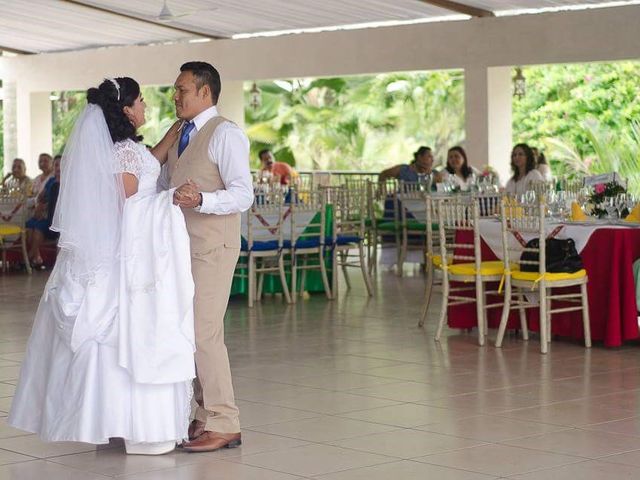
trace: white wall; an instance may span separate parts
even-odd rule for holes
[[[485,98],[467,100],[467,133],[475,136],[474,145],[481,150],[473,153],[478,163],[486,163],[486,159],[504,158],[505,148],[489,136],[485,145],[477,132],[489,131],[491,112],[507,112],[503,99],[490,96],[489,68],[518,65],[634,59],[640,58],[640,5],[592,10],[478,19],[465,21],[419,24],[407,26],[332,32],[239,40],[221,40],[204,43],[104,48],[74,52],[0,58],[0,79],[14,79],[18,86],[18,125],[25,125],[21,105],[28,103],[23,97],[32,93],[88,88],[108,76],[129,75],[144,84],[172,84],[182,62],[196,59],[207,60],[219,68],[223,81],[222,104],[226,96],[238,115],[241,111],[240,81],[259,79],[361,74],[398,71],[463,68],[472,73],[466,90],[468,95],[476,91],[487,92]],[[18,153],[26,158],[32,157],[30,141],[18,140]],[[504,143],[511,143],[510,125],[503,133]],[[18,137],[32,134],[19,129]],[[227,82],[239,82],[228,88]],[[502,89],[506,84],[502,74]]]

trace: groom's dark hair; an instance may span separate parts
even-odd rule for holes
[[[210,63],[199,61],[192,61],[183,64],[180,68],[180,72],[190,71],[193,75],[195,79],[197,89],[199,89],[206,84],[208,85],[211,91],[214,104],[216,104],[219,98],[221,90],[221,82],[219,73]]]

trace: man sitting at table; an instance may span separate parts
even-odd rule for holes
[[[23,159],[19,158],[13,160],[11,172],[6,175],[2,181],[2,189],[8,192],[18,192],[30,196],[32,189],[32,179],[26,175],[26,165]]]
[[[290,184],[293,174],[293,170],[291,166],[286,163],[276,161],[272,152],[268,149],[264,149],[259,152],[259,158],[261,162],[261,168],[259,171],[259,175],[261,178],[270,177],[281,184],[286,185]]]

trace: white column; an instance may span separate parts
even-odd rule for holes
[[[221,94],[218,106],[219,110],[222,115],[236,123],[239,127],[244,129],[245,124],[244,117],[244,100],[243,81],[223,81]]]
[[[18,150],[17,145],[17,110],[16,83],[12,81],[4,81],[3,84],[3,143],[4,173],[10,171],[12,161],[17,155]]]
[[[32,177],[36,176],[39,172],[38,167],[38,154],[43,153],[52,153],[52,108],[49,92],[30,92],[18,85],[16,99],[16,132],[17,156],[24,159],[27,166],[27,174]]]
[[[511,71],[510,67],[473,67],[465,69],[465,105],[466,127],[466,145],[471,164],[478,168],[488,164],[498,171],[501,181],[505,184],[510,175],[510,153],[512,145],[512,98]]]

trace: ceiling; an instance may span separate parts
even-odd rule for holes
[[[221,38],[238,38],[259,34],[273,35],[284,32],[318,30],[336,28],[357,28],[387,24],[445,20],[520,13],[523,9],[530,10],[587,6],[606,6],[611,0],[340,0],[211,0],[167,0],[166,4],[172,17],[160,16],[164,0],[0,0],[0,50],[18,53],[40,53],[77,50],[110,46],[145,44]],[[614,2],[618,4],[638,4],[637,0]]]

